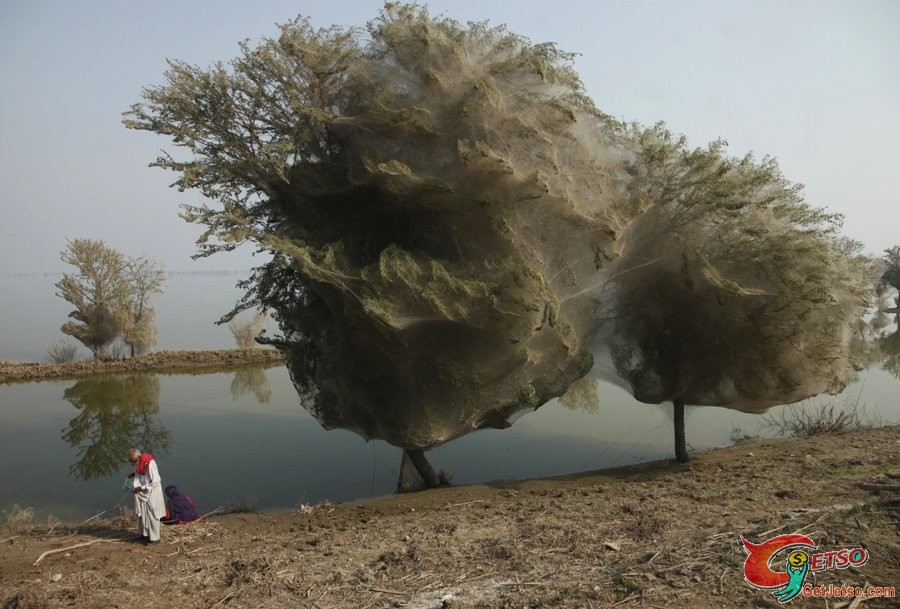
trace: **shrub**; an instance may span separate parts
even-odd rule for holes
[[[66,341],[57,341],[46,348],[45,356],[47,361],[53,363],[64,363],[74,361],[78,348],[76,344]]]

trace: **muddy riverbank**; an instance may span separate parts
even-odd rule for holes
[[[807,577],[812,584],[896,586],[900,583],[900,494],[895,490],[900,469],[900,426],[788,440],[746,440],[733,447],[699,453],[685,466],[668,461],[557,478],[443,488],[363,503],[304,507],[290,513],[212,515],[198,524],[164,528],[162,542],[149,546],[129,540],[135,530],[129,516],[81,524],[9,522],[0,534],[0,606],[6,609],[126,607],[359,609],[364,607],[434,609],[656,607],[776,608],[781,606],[769,592],[750,588],[744,580],[740,534],[757,543],[782,533],[804,533],[824,551],[864,547],[870,560],[860,568],[823,571]],[[796,599],[790,607],[850,607],[851,599]],[[896,607],[896,599],[870,599],[852,608]]]

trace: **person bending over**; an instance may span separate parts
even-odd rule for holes
[[[165,505],[160,475],[155,459],[148,453],[142,453],[135,448],[131,448],[128,453],[128,459],[135,467],[135,472],[125,477],[135,479],[132,491],[134,498],[134,507],[140,535],[149,543],[159,542],[160,536],[160,520],[165,514]]]

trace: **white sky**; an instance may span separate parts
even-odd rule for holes
[[[427,3],[433,11],[461,21],[488,20],[539,42],[552,41],[579,55],[575,66],[599,108],[617,117],[649,124],[661,120],[699,146],[718,136],[729,140],[732,154],[776,155],[787,179],[805,184],[808,202],[846,215],[844,232],[876,254],[900,241],[900,2],[895,0],[813,1],[756,0],[739,3],[722,1],[556,0],[442,0]],[[171,270],[251,267],[250,250],[197,262],[189,260],[200,228],[180,220],[178,204],[199,202],[199,195],[181,194],[168,187],[176,175],[146,167],[168,143],[164,138],[123,128],[120,114],[140,99],[141,87],[162,84],[167,57],[203,66],[238,55],[237,41],[276,34],[276,25],[303,13],[317,26],[366,24],[383,5],[379,0],[282,1],[278,0],[155,0],[0,0],[0,273],[66,270],[58,257],[68,238],[99,238],[128,255],[153,255]]]

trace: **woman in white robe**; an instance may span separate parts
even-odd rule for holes
[[[128,454],[129,461],[136,466],[136,471],[128,477],[134,479],[133,489],[135,514],[137,518],[139,532],[150,544],[160,540],[160,521],[165,515],[165,505],[163,489],[161,479],[155,459],[149,454],[143,454],[136,449],[131,449]]]

